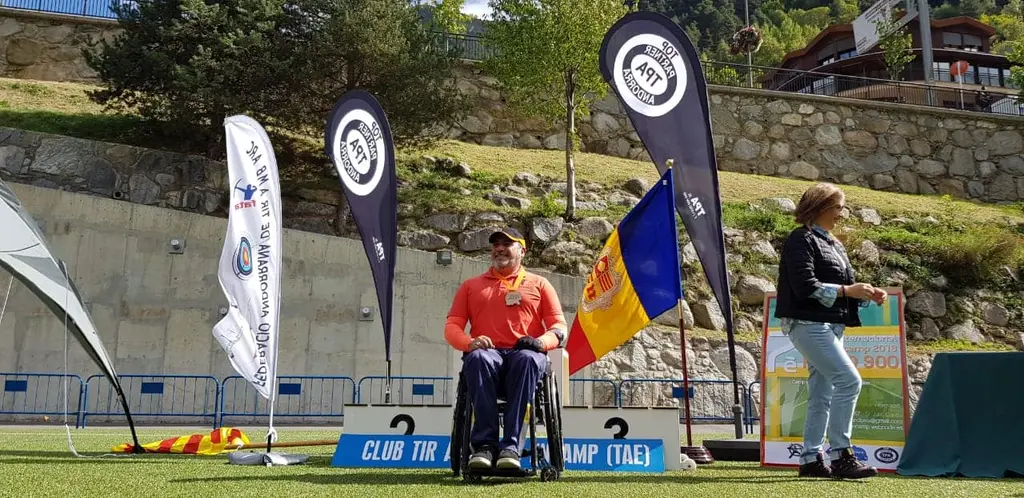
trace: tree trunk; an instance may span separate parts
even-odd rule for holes
[[[565,75],[566,90],[565,94],[566,102],[566,136],[565,142],[566,164],[567,179],[566,196],[566,209],[564,217],[566,221],[572,221],[575,217],[576,199],[575,172],[573,156],[573,152],[575,129],[574,117],[575,113],[575,74],[573,70],[568,70]]]

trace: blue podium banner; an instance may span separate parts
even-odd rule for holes
[[[337,467],[402,468],[450,468],[450,437],[441,435],[401,435],[385,434],[377,435],[355,434],[344,435],[340,437],[331,465]],[[664,451],[661,439],[567,439],[562,442],[566,470],[630,472],[665,472]],[[522,458],[522,468],[532,468],[530,458]],[[546,450],[546,441],[541,440],[537,447],[542,451]]]

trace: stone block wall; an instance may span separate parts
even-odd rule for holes
[[[116,22],[111,20],[82,18],[66,15],[30,12],[0,7],[0,76],[28,79],[58,81],[94,81],[96,74],[86,63],[81,51],[103,39],[112,40],[117,33]]]
[[[38,186],[91,194],[140,204],[186,210],[202,214],[216,214],[223,211],[227,194],[227,171],[224,163],[201,157],[123,145],[0,127],[0,172],[6,180]]]
[[[712,128],[720,170],[833,182],[895,192],[932,194],[937,193],[994,202],[1024,200],[1024,119],[1018,117],[730,87],[712,86],[710,90]],[[458,88],[478,101],[474,112],[449,134],[452,138],[481,144],[513,147],[559,149],[566,143],[560,126],[515,116],[506,107],[497,81],[470,65],[459,73]],[[591,106],[591,113],[578,124],[585,151],[649,161],[650,159],[616,96],[611,93]]]
[[[712,126],[720,170],[833,182],[895,192],[932,194],[938,193],[993,202],[1024,201],[1024,119],[1017,117],[730,87],[712,86],[710,90]],[[102,38],[111,39],[117,32],[115,21],[0,9],[0,75],[21,78],[66,81],[95,81],[95,74],[86,66],[80,50]],[[557,149],[563,147],[566,139],[559,123],[516,115],[507,108],[498,80],[485,74],[478,64],[466,63],[456,74],[458,89],[477,100],[473,111],[448,135],[455,139],[492,146]],[[584,150],[646,161],[651,160],[615,96],[611,93],[591,106],[591,113],[578,123]],[[136,183],[135,191],[153,189],[149,182]]]

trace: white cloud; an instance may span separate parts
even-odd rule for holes
[[[488,0],[465,0],[465,3],[461,11],[466,14],[471,14],[481,18],[490,18],[491,9],[488,5]]]

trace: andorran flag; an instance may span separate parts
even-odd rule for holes
[[[570,375],[601,358],[627,341],[654,319],[677,305],[682,295],[672,168],[668,168],[659,181],[624,218],[609,237],[586,281],[566,346]]]

